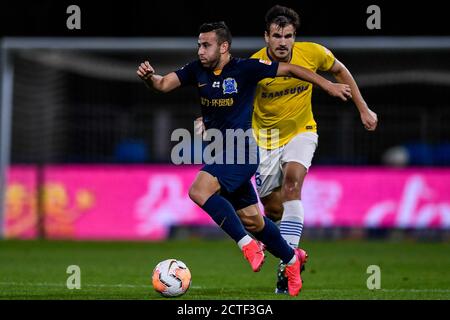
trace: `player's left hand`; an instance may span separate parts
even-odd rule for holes
[[[377,114],[369,109],[368,107],[367,110],[362,112],[360,114],[362,122],[366,130],[370,131],[374,131],[376,129],[378,121]]]
[[[206,139],[207,134],[206,133],[206,129],[203,121],[203,117],[199,117],[195,119],[194,124],[195,134],[200,135],[201,135],[203,139]]]

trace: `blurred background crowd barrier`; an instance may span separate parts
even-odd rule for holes
[[[171,228],[179,226],[209,226],[216,227],[211,218],[188,198],[189,187],[198,172],[198,166],[151,165],[142,167],[112,166],[46,166],[42,172],[43,178],[41,199],[37,195],[38,168],[31,166],[13,166],[9,173],[9,183],[6,197],[5,236],[9,238],[35,238],[44,234],[46,238],[144,240],[162,240],[170,236]],[[448,192],[450,188],[450,169],[437,169],[425,170],[334,167],[313,167],[304,184],[303,201],[307,218],[304,225],[314,228],[369,228],[450,229],[450,208]]]
[[[136,76],[136,66],[147,58],[161,75],[176,70],[196,57],[196,38],[3,38],[1,49],[1,136],[0,162],[3,208],[1,217],[2,235],[8,238],[31,238],[35,237],[89,239],[165,239],[176,226],[211,225],[211,219],[189,200],[187,191],[198,167],[170,165],[171,133],[178,128],[185,128],[193,132],[195,118],[200,115],[195,88],[183,88],[169,94],[158,94],[147,89]],[[354,103],[338,102],[318,89],[314,91],[313,110],[318,125],[319,143],[303,193],[306,210],[305,225],[324,228],[355,227],[367,229],[423,229],[449,231],[450,225],[450,37],[321,37],[296,39],[316,42],[328,47],[352,72],[369,106],[378,114],[379,128],[372,134],[364,130]],[[265,45],[262,38],[236,37],[233,42],[233,56],[247,57]]]

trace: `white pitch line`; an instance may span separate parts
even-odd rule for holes
[[[429,292],[444,293],[449,292],[450,294],[450,289],[385,289],[377,289],[373,290],[365,289],[320,289],[316,288],[306,289],[304,291],[341,292],[345,292],[352,291],[363,292],[367,291],[374,292],[394,292],[392,293],[401,292],[415,292],[419,293],[424,292],[424,293]],[[38,282],[34,283],[14,282],[0,282],[0,286],[20,286],[43,287],[66,287],[66,284],[56,283],[46,283]],[[128,288],[147,288],[151,285],[141,285],[119,284],[82,284],[82,287],[95,287]],[[191,286],[192,289],[202,289],[202,286]]]
[[[66,284],[62,283],[46,283],[38,282],[34,283],[14,282],[0,282],[0,286],[29,286],[34,287],[32,286],[41,287],[66,287]],[[101,287],[134,288],[147,288],[152,286],[150,285],[141,285],[119,284],[83,284],[82,282],[81,286],[84,287]],[[203,287],[199,286],[191,286],[191,288],[195,289],[199,289]]]
[[[426,292],[450,292],[450,289],[376,289],[372,290],[368,289],[303,289],[306,291],[322,291],[327,292],[325,291],[334,292],[344,292],[348,291],[363,292],[367,291],[374,292]]]
[[[12,282],[0,282],[0,286],[24,286],[55,287],[65,287],[67,286],[63,283],[32,283]],[[143,287],[147,287],[149,286],[141,285],[117,284],[82,284],[82,286],[91,287],[124,287],[128,288]]]

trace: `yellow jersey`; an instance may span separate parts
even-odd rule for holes
[[[317,125],[313,117],[311,101],[313,84],[290,77],[277,77],[275,78],[265,78],[259,82],[255,93],[254,108],[252,119],[252,126],[259,146],[268,149],[274,149],[282,146],[289,142],[293,137],[302,132],[317,132]],[[331,51],[324,47],[318,44],[309,42],[297,42],[293,44],[291,61],[289,63],[301,66],[315,72],[318,70],[325,71],[329,70],[334,64],[335,58]],[[271,60],[266,47],[253,54],[251,58],[266,60]]]

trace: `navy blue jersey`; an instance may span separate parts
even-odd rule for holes
[[[246,59],[232,58],[224,67],[218,75],[212,70],[203,67],[199,60],[189,63],[182,68],[176,71],[178,77],[182,86],[193,85],[198,88],[203,119],[206,129],[216,128],[220,130],[224,135],[226,129],[243,129],[244,131],[251,128],[254,95],[257,84],[262,79],[275,77],[278,69],[278,63],[263,60],[253,59]]]

